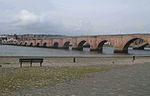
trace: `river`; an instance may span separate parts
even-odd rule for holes
[[[115,54],[111,51],[113,51],[113,48],[108,47],[104,48],[104,52],[105,53],[101,54],[97,52],[91,51],[93,52],[86,52],[74,50],[72,51],[62,49],[58,49],[42,48],[32,47],[16,46],[4,45],[0,45],[0,56],[81,56],[90,55],[88,56],[92,55],[96,56],[97,54],[98,56],[101,55],[99,56],[103,55],[101,56],[106,55],[119,55],[117,54]],[[143,55],[150,56],[150,51],[149,49],[145,50],[135,50],[129,49],[129,54],[127,55]],[[120,55],[124,55],[125,54],[118,54]]]

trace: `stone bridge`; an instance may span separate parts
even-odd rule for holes
[[[96,50],[100,52],[102,51],[103,47],[103,45],[107,42],[114,47],[114,51],[117,52],[129,53],[128,52],[128,47],[135,41],[139,39],[143,40],[146,43],[143,46],[150,44],[150,34],[124,34],[122,35],[104,35],[88,36],[72,36],[56,38],[44,39],[34,39],[26,40],[22,40],[17,43],[19,45],[29,46],[44,47],[62,48],[69,48],[69,46],[72,46],[72,48],[79,49],[81,49],[86,45],[90,46],[91,51],[92,50]]]

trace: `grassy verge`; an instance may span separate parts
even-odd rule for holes
[[[1,68],[0,71],[0,93],[6,93],[19,90],[19,89],[26,88],[37,88],[42,87],[48,85],[54,85],[58,83],[74,79],[80,78],[84,76],[89,73],[100,72],[102,72],[110,70],[115,67],[113,66],[87,66],[85,67],[36,67],[28,68],[30,67],[18,68]]]

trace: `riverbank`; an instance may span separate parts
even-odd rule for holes
[[[8,57],[0,57],[0,65],[2,65],[2,67],[0,67],[0,95],[5,96],[34,96],[32,95],[39,96],[65,96],[69,94],[69,96],[97,96],[95,95],[89,95],[83,92],[91,92],[91,93],[88,94],[94,94],[96,93],[92,93],[88,88],[92,89],[93,88],[91,84],[95,81],[100,80],[102,80],[95,84],[97,85],[101,85],[101,83],[106,87],[104,91],[110,89],[113,84],[108,85],[107,83],[105,85],[105,80],[111,82],[115,83],[115,78],[117,82],[117,79],[122,80],[118,82],[125,82],[123,78],[123,77],[114,78],[112,82],[111,79],[118,73],[120,77],[124,74],[123,70],[130,69],[130,71],[139,72],[144,71],[146,70],[142,67],[145,66],[149,66],[150,62],[150,57],[148,56],[137,56],[133,62],[133,56],[118,56],[120,57],[114,56],[103,56],[105,57],[98,56],[100,57],[94,56],[88,56],[64,57],[57,56],[53,57],[42,57],[44,58],[43,67],[39,67],[39,63],[35,63],[34,62],[33,67],[28,67],[31,65],[28,63],[24,63],[22,68],[20,68],[19,63],[19,58],[26,58],[24,57],[14,57],[10,56]],[[105,76],[101,75],[106,73],[107,75],[108,73],[107,80],[105,79]],[[105,96],[108,92],[102,93],[97,92],[100,94],[102,94]],[[96,86],[98,90],[103,89],[103,88]],[[138,69],[134,68],[134,66],[139,66],[140,68]],[[125,71],[126,73],[124,73],[128,76],[129,71]],[[83,85],[89,85],[89,87],[84,86],[80,86],[80,84]],[[67,89],[68,90],[69,90],[72,89],[71,93],[68,93]],[[120,70],[115,72],[115,74],[112,70]],[[79,92],[76,91],[80,91],[78,95],[73,95]],[[93,81],[89,81],[91,78],[91,76]],[[113,92],[109,92],[111,94],[115,94]],[[124,78],[127,80],[128,82],[128,78]],[[121,87],[123,86],[121,85],[117,85]],[[84,90],[81,93],[80,90]],[[111,75],[109,77],[109,74],[113,74]],[[116,96],[114,95],[109,95],[112,96]],[[74,63],[74,59],[75,57],[75,61]],[[125,93],[121,93],[119,94],[123,94]],[[140,71],[141,66],[142,68]],[[103,82],[104,79],[104,83],[101,82]],[[124,95],[127,96],[129,95]]]
[[[0,65],[5,68],[6,67],[20,67],[19,60],[19,58],[44,58],[43,66],[52,66],[50,67],[55,66],[53,67],[60,66],[82,66],[99,65],[110,65],[112,64],[119,65],[130,64],[128,65],[143,63],[150,62],[150,56],[135,56],[135,60],[133,60],[133,56],[68,56],[70,57],[66,56],[58,56],[44,57],[40,57],[38,56],[34,57],[24,56],[26,57],[18,56],[1,56],[0,59]],[[37,63],[33,63],[33,66],[39,66],[39,64]],[[24,63],[23,66],[29,66],[29,63]]]

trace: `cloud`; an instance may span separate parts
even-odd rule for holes
[[[50,16],[50,14],[36,14],[33,12],[25,9],[20,11],[19,11],[16,15],[12,16],[14,18],[11,18],[10,22],[5,23],[5,25],[1,26],[0,27],[1,28],[0,31],[12,33],[25,34],[62,34],[64,35],[66,31],[66,30],[62,23],[61,24],[61,19],[59,19],[55,16]]]
[[[24,26],[36,23],[41,22],[41,17],[27,10],[22,10],[20,13],[15,16],[15,19],[16,25],[20,25]]]
[[[111,0],[93,0],[95,1],[87,0],[77,0],[73,1],[65,0],[44,0],[46,1],[38,0],[40,1],[34,0],[30,0],[30,2],[27,0],[0,0],[0,13],[1,11],[0,20],[0,32],[4,32],[12,34],[17,33],[19,34],[30,33],[63,34],[68,35],[85,35],[106,34],[129,33],[133,33],[150,32],[150,27],[149,29],[150,22],[150,18],[149,20],[150,14],[150,8],[149,3],[150,5],[150,0],[136,1],[138,0],[116,0],[115,2]]]

